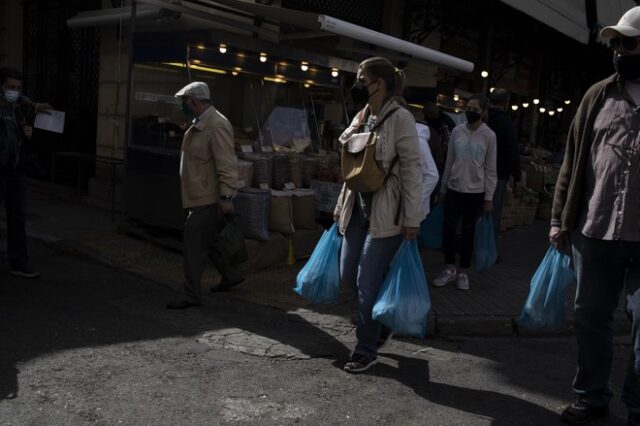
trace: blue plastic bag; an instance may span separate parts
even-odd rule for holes
[[[517,321],[520,326],[533,329],[563,330],[565,326],[566,298],[566,290],[574,278],[574,272],[569,268],[570,258],[551,246],[542,261],[531,280],[530,291],[522,311]]]
[[[427,317],[431,307],[431,301],[422,263],[418,250],[416,241],[409,241],[405,240],[395,256],[388,274],[379,293],[372,312],[372,317],[397,333],[422,337],[426,334],[427,326]]]
[[[436,249],[441,249],[442,245],[444,221],[444,203],[437,203],[421,224],[419,236],[421,243],[425,248]]]
[[[494,265],[497,258],[496,246],[493,223],[493,218],[489,215],[485,215],[477,224],[475,228],[474,245],[474,265],[476,270],[481,272],[489,269]]]
[[[339,257],[342,238],[337,229],[337,225],[335,223],[330,229],[325,231],[315,248],[310,258],[297,276],[296,283],[294,291],[314,304],[331,303],[338,302],[340,288],[339,267]]]

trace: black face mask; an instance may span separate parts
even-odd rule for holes
[[[623,79],[628,80],[635,80],[640,78],[640,55],[628,55],[620,56],[614,53],[613,60],[613,64],[615,69],[620,75]]]
[[[473,111],[465,111],[465,115],[469,124],[472,124],[480,120],[481,118],[481,114],[477,112]]]
[[[359,81],[356,81],[350,90],[351,94],[353,100],[356,105],[361,104],[366,104],[371,96],[373,96],[377,91],[375,91],[370,95],[367,89],[371,85],[375,83],[373,82],[367,85]]]

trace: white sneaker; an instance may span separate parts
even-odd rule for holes
[[[457,277],[457,273],[455,268],[452,269],[446,268],[433,282],[433,286],[438,287],[442,287],[451,282],[455,281]]]
[[[469,281],[467,275],[463,273],[459,273],[457,277],[456,284],[457,289],[462,290],[468,290],[469,288]]]

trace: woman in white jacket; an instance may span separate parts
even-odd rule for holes
[[[441,185],[440,202],[445,202],[443,240],[446,268],[434,281],[432,285],[440,287],[456,280],[457,289],[469,290],[469,282],[466,270],[470,265],[474,243],[475,224],[482,213],[489,214],[493,208],[492,201],[497,182],[496,155],[496,134],[481,120],[486,115],[488,101],[484,95],[478,94],[470,97],[467,103],[466,112],[467,122],[454,127],[449,140],[446,163]],[[462,246],[458,271],[455,266],[455,234],[459,220],[462,219]]]
[[[366,370],[376,363],[378,349],[391,338],[391,331],[372,319],[372,309],[386,273],[394,256],[404,239],[411,240],[417,238],[420,222],[424,216],[422,209],[422,181],[420,152],[414,118],[409,112],[397,104],[393,97],[403,92],[404,72],[395,68],[387,58],[375,57],[364,61],[358,66],[357,80],[351,90],[354,104],[367,104],[340,137],[341,144],[348,143],[352,135],[369,131],[376,126],[376,122],[382,123],[376,130],[375,159],[387,177],[382,187],[373,192],[355,192],[344,185],[334,212],[340,231],[344,236],[340,259],[341,281],[357,290],[358,304],[357,344],[350,360],[344,367],[346,372],[357,373]]]

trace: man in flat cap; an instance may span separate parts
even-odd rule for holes
[[[578,346],[578,367],[573,387],[578,396],[577,401],[562,412],[562,420],[571,424],[585,424],[597,417],[606,416],[612,393],[608,383],[613,359],[613,313],[619,302],[620,293],[624,290],[627,311],[633,323],[633,342],[630,363],[621,398],[629,409],[628,425],[640,425],[640,170],[640,7],[634,7],[624,14],[617,25],[604,28],[600,36],[608,40],[613,53],[613,62],[616,72],[608,78],[593,85],[587,92],[578,108],[569,132],[565,156],[557,182],[553,205],[550,236],[551,243],[563,250],[572,243],[578,285],[575,302],[575,330]]]
[[[170,309],[182,309],[201,305],[201,280],[207,256],[209,256],[222,276],[218,289],[227,289],[242,282],[244,278],[237,268],[214,243],[225,224],[225,216],[233,213],[232,199],[236,191],[237,177],[237,159],[234,148],[233,130],[229,121],[211,103],[209,87],[204,82],[193,82],[177,92],[175,96],[181,100],[181,110],[192,120],[192,124],[185,133],[181,149],[180,171],[183,208],[189,209],[184,231],[183,248],[185,280],[182,296],[166,305]]]

